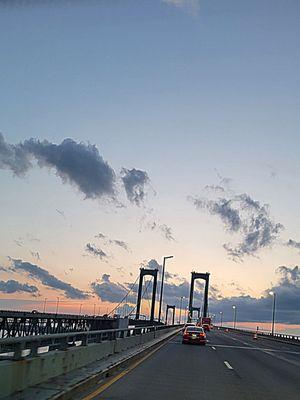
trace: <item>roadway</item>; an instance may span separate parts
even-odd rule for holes
[[[260,338],[256,340],[251,337],[236,333],[214,330],[208,334],[208,342],[206,346],[190,345],[182,345],[181,340],[181,335],[177,335],[157,350],[129,368],[103,382],[81,397],[82,400],[95,400],[99,399],[112,400],[203,400],[225,399],[236,400],[266,400],[271,399],[300,400],[300,346],[277,342]]]

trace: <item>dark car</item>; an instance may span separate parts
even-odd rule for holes
[[[202,327],[192,326],[190,326],[186,328],[183,334],[183,336],[182,343],[185,344],[192,343],[205,345],[206,343],[206,335]]]

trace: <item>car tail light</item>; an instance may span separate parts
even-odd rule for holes
[[[189,337],[189,334],[188,333],[184,333],[183,336],[185,338]]]

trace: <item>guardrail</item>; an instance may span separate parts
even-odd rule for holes
[[[252,335],[256,334],[259,336],[271,339],[278,340],[282,340],[287,341],[291,343],[300,344],[300,336],[295,335],[291,335],[276,333],[273,334],[269,332],[265,332],[258,330],[248,330],[244,329],[234,328],[224,326],[222,327],[216,327],[223,330],[227,330],[230,331],[243,333]]]
[[[89,344],[96,343],[100,343],[104,341],[109,341],[139,335],[143,335],[152,332],[154,338],[157,331],[161,331],[165,329],[169,329],[173,327],[179,327],[179,325],[164,325],[162,326],[151,326],[120,329],[99,330],[93,331],[74,332],[46,335],[35,335],[23,337],[19,337],[0,339],[0,360],[6,359],[19,360],[29,357],[34,357],[51,351],[60,350],[66,350],[71,347],[87,346]]]

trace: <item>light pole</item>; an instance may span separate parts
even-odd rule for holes
[[[185,309],[185,324],[187,321],[187,317],[188,305]]]
[[[47,298],[45,298],[44,301],[43,309],[43,313],[45,313],[46,307]]]
[[[79,311],[79,317],[81,315],[82,305],[83,304],[80,304]]]
[[[273,302],[272,319],[272,324],[271,333],[273,337],[274,335],[275,320],[275,316],[276,300],[276,293],[272,291],[270,291],[269,294],[272,295],[273,295]]]
[[[219,312],[220,316],[220,326],[222,329],[223,319],[223,311],[221,311]]]
[[[232,306],[234,313],[234,320],[233,327],[235,330],[236,326],[237,314],[237,308],[234,304],[233,307]]]
[[[57,298],[56,311],[56,315],[58,312],[59,304],[59,300],[60,300],[58,296]]]
[[[180,303],[179,318],[179,326],[181,322],[181,318],[182,306],[183,299],[186,299],[184,298],[186,297],[182,296],[180,298]]]
[[[161,278],[161,287],[160,294],[159,309],[158,322],[161,322],[161,313],[162,305],[163,287],[164,281],[165,267],[165,263],[167,259],[172,258],[174,257],[172,256],[165,256],[163,259],[162,275]]]

